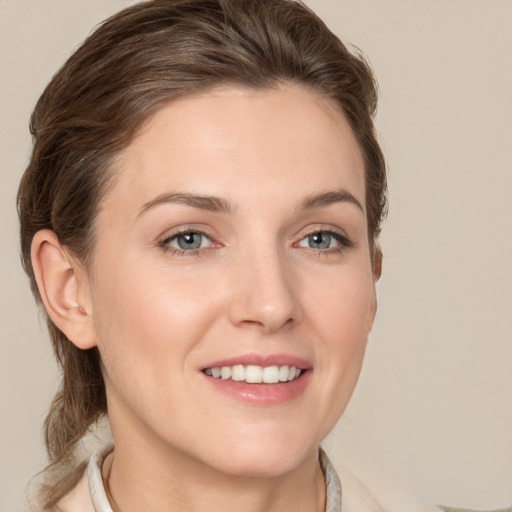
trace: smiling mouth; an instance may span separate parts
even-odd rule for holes
[[[221,380],[231,380],[237,382],[245,382],[251,384],[275,384],[289,382],[298,379],[304,370],[291,366],[285,365],[279,366],[275,365],[271,366],[243,365],[238,365],[217,367],[207,368],[203,370],[204,374],[210,377]]]

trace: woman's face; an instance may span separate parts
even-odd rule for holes
[[[240,475],[276,475],[291,470],[314,451],[344,410],[358,378],[376,307],[374,284],[367,233],[363,160],[350,127],[334,104],[300,88],[288,86],[279,89],[256,91],[231,86],[177,100],[158,111],[116,162],[114,186],[102,204],[96,225],[96,244],[90,276],[90,293],[95,336],[102,358],[112,427],[117,446],[125,443],[158,453],[176,454],[222,472]]]

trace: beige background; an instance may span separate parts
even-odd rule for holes
[[[326,444],[336,463],[343,463],[374,480],[389,479],[433,502],[472,507],[497,507],[512,503],[512,157],[512,0],[312,0],[308,2],[340,36],[365,50],[379,78],[382,95],[377,127],[389,162],[391,212],[382,238],[385,256],[384,275],[379,287],[379,312],[362,377],[348,412]],[[0,148],[1,296],[2,356],[0,360],[0,511],[13,511],[30,476],[40,468],[44,460],[39,429],[58,379],[49,349],[18,261],[15,191],[29,154],[28,118],[36,99],[56,69],[96,23],[128,2],[117,0],[0,0]]]

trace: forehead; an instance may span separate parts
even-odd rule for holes
[[[274,89],[254,90],[241,87],[227,86],[199,94],[190,95],[173,101],[164,106],[143,125],[135,138],[117,160],[114,171],[117,176],[108,202],[123,198],[133,203],[143,204],[157,195],[171,191],[180,191],[216,195],[245,204],[257,201],[288,198],[300,201],[308,189],[310,193],[326,191],[334,188],[348,188],[364,205],[364,165],[358,144],[348,123],[336,103],[297,86],[284,86]]]

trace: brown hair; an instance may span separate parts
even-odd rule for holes
[[[30,249],[34,233],[45,228],[53,230],[64,245],[86,264],[94,246],[94,221],[100,201],[110,185],[112,161],[130,142],[140,125],[165,102],[177,97],[227,83],[256,88],[274,87],[282,83],[295,83],[336,101],[343,111],[359,143],[366,165],[366,205],[369,237],[373,252],[386,208],[386,180],[384,158],[376,140],[372,118],[376,110],[377,90],[371,70],[361,55],[351,53],[317,16],[297,0],[149,0],[125,9],[103,23],[68,60],[43,92],[32,115],[30,127],[34,142],[32,156],[21,182],[18,195],[18,210],[21,226],[22,261],[36,299],[41,302],[30,259]],[[50,464],[48,474],[53,478],[44,495],[44,507],[51,508],[75,484],[83,468],[75,464],[73,456],[78,442],[106,411],[106,399],[98,351],[94,349],[83,351],[74,346],[47,316],[50,335],[62,375],[62,383],[43,426]]]

